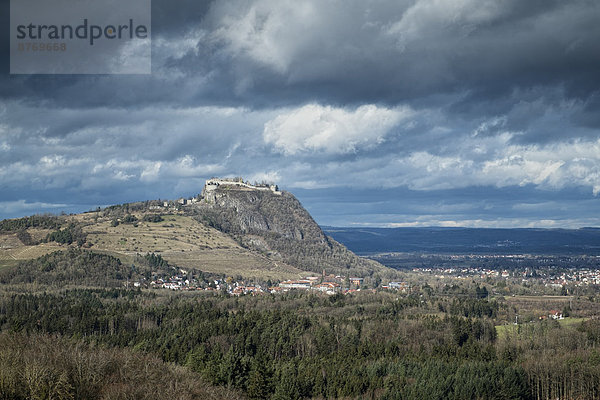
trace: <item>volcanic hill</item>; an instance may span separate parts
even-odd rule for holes
[[[13,266],[24,260],[30,260],[55,251],[76,247],[85,250],[117,257],[123,264],[132,265],[147,253],[157,253],[172,265],[206,272],[261,279],[289,279],[322,272],[346,276],[367,276],[391,271],[379,263],[359,257],[325,234],[300,203],[291,193],[279,190],[275,185],[252,185],[240,179],[215,179],[208,180],[201,194],[195,197],[173,201],[155,200],[117,205],[76,215],[61,216],[39,215],[17,219],[0,221],[0,266]]]

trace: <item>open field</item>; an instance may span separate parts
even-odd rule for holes
[[[505,299],[508,305],[515,307],[523,312],[527,312],[535,314],[538,317],[546,314],[551,310],[556,310],[560,311],[574,302],[577,303],[573,296],[507,296]]]
[[[5,260],[0,260],[0,270],[4,268],[12,267],[18,263],[18,261],[14,260],[9,260],[3,259]]]
[[[554,308],[561,307],[567,304],[575,298],[572,296],[564,296],[542,295],[516,295],[514,296],[506,296],[505,299],[508,304],[517,304],[521,306],[528,306],[532,308],[539,307],[549,307]]]
[[[518,331],[519,325],[509,324],[507,325],[500,325],[496,326],[496,330],[499,339],[504,339],[507,335],[511,333],[516,334]],[[567,317],[561,320],[556,320],[562,328],[566,328],[575,329],[582,322],[586,320],[586,318]],[[537,321],[533,321],[522,325],[526,325],[540,323]]]
[[[133,254],[142,252],[189,251],[204,249],[222,248],[227,249],[239,247],[231,238],[213,229],[205,227],[189,217],[177,215],[167,215],[162,222],[153,223],[149,222],[138,222],[136,227],[132,224],[121,224],[115,227],[111,226],[110,221],[99,221],[94,224],[84,227],[84,232],[88,233],[87,242],[95,247]]]
[[[64,249],[67,247],[54,243],[43,243],[35,246],[26,246],[21,244],[17,247],[0,250],[0,263],[7,261],[16,261],[36,258],[55,251]]]

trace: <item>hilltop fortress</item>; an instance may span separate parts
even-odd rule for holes
[[[257,184],[253,185],[247,182],[244,182],[242,177],[235,178],[212,178],[206,181],[204,189],[206,191],[211,191],[215,190],[219,188],[225,189],[225,188],[241,190],[255,190],[270,191],[277,194],[281,195],[277,185],[273,184]]]
[[[242,177],[230,178],[220,178],[214,177],[207,180],[200,195],[189,199],[183,198],[178,199],[176,203],[186,206],[198,203],[203,200],[213,204],[222,191],[228,191],[232,190],[237,191],[257,191],[268,192],[281,197],[282,194],[277,185],[268,183],[252,184],[244,181]],[[169,207],[169,202],[165,201],[162,206],[165,207]],[[161,206],[152,206],[156,208]]]

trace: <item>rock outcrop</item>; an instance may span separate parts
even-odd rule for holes
[[[242,184],[214,184],[214,179],[208,181],[202,193],[200,201],[194,204],[191,208],[197,219],[210,226],[232,235],[242,245],[303,269],[311,270],[319,273],[324,270],[331,273],[350,273],[358,275],[370,275],[376,270],[384,267],[377,263],[358,257],[336,241],[326,235],[297,199],[289,192],[281,192],[273,185],[256,186],[247,184],[240,180],[219,180],[223,182],[238,182]]]

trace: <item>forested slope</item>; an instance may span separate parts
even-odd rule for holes
[[[0,294],[0,327],[5,331],[32,334],[35,341],[40,333],[78,338],[91,345],[134,349],[186,367],[197,373],[208,383],[237,389],[254,399],[348,398],[413,399],[435,398],[440,399],[600,399],[600,366],[597,348],[600,344],[600,324],[592,319],[567,329],[554,320],[520,326],[515,332],[498,337],[493,322],[505,312],[503,303],[472,297],[452,298],[412,295],[400,297],[394,293],[331,296],[294,293],[288,295],[232,298],[220,296],[173,296],[141,291],[85,289],[50,294]],[[134,358],[129,364],[133,370],[125,373],[126,387],[129,374],[145,388],[147,376],[135,370],[140,355],[132,356],[128,350],[120,357],[110,351],[115,357]],[[50,361],[49,376],[61,377],[63,369]],[[21,368],[18,359],[8,363],[3,364]]]
[[[198,375],[185,368],[164,362],[155,356],[146,355],[126,349],[108,349],[88,344],[80,340],[70,339],[38,333],[27,335],[20,333],[0,333],[0,398],[13,400],[40,399],[70,400],[72,399],[101,400],[105,399],[188,400],[198,399],[202,400],[239,399],[242,394],[223,388],[215,387],[208,384]]]
[[[20,261],[15,267],[7,268],[0,270],[0,284],[34,284],[51,288],[60,288],[68,285],[75,286],[100,287],[124,287],[126,280],[138,280],[142,278],[150,278],[152,273],[168,276],[172,274],[173,268],[159,256],[155,256],[154,253],[135,258],[135,264],[124,264],[116,257],[78,248],[69,248],[62,251],[58,251],[30,260]],[[153,257],[160,257],[161,262],[153,262]]]

